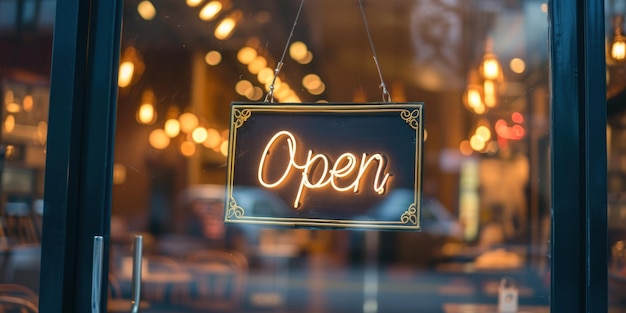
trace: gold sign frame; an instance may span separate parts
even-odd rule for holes
[[[421,199],[423,136],[423,103],[400,103],[332,104],[328,105],[312,104],[235,103],[231,103],[231,110],[227,170],[226,192],[224,222],[231,223],[296,227],[335,228],[367,229],[376,230],[406,230],[421,231]],[[256,216],[246,215],[246,208],[239,205],[233,194],[236,187],[234,183],[236,157],[235,152],[237,145],[238,131],[257,112],[274,113],[331,113],[351,115],[351,114],[368,113],[397,112],[399,120],[415,131],[415,164],[413,188],[413,201],[396,220],[391,221],[312,218]]]

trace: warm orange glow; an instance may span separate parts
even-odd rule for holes
[[[6,132],[6,133],[10,133],[14,130],[15,126],[15,118],[13,115],[9,114],[5,119],[4,124],[4,128]]]
[[[233,33],[242,14],[239,10],[234,12],[227,17],[220,21],[215,30],[214,34],[217,39],[222,40],[228,39]]]
[[[207,137],[203,144],[206,148],[213,149],[218,148],[219,144],[220,146],[221,139],[219,131],[213,128],[208,128],[207,131]]]
[[[190,7],[195,7],[201,4],[204,0],[186,0],[186,4]]]
[[[220,146],[220,152],[222,155],[227,156],[228,154],[228,141],[226,140],[227,141],[223,141]]]
[[[215,66],[221,63],[222,57],[221,53],[217,51],[209,51],[205,56],[205,61],[208,65]]]
[[[313,95],[318,95],[322,94],[325,90],[325,84],[321,82],[320,81],[320,85],[316,88],[315,89],[311,89],[307,90]]]
[[[524,119],[523,115],[522,114],[518,112],[514,112],[511,117],[513,122],[518,123],[523,123]]]
[[[142,124],[151,124],[155,121],[156,117],[156,113],[154,108],[152,104],[150,103],[143,103],[138,110],[138,115],[137,113],[138,121]]]
[[[512,140],[520,140],[524,137],[525,133],[525,129],[520,125],[515,125],[510,128],[507,124],[505,120],[499,119],[495,125],[495,129],[498,136],[503,139]]]
[[[138,5],[137,10],[140,16],[145,20],[151,20],[155,17],[156,13],[156,9],[153,4],[149,1],[147,0],[143,0],[145,1],[141,1]]]
[[[12,90],[8,90],[5,92],[5,96],[4,101],[6,103],[10,103],[14,101],[14,94]]]
[[[484,103],[487,107],[492,108],[496,106],[496,89],[495,82],[491,80],[486,80],[485,79],[483,87],[484,86],[483,90],[484,94]]]
[[[514,58],[511,60],[509,65],[511,70],[515,73],[520,74],[524,72],[526,68],[526,64],[525,63],[522,59],[518,58]]]
[[[131,82],[133,77],[134,69],[134,65],[133,63],[129,61],[125,61],[120,64],[119,72],[118,77],[118,86],[123,88],[128,86]]]
[[[45,121],[40,121],[37,126],[37,138],[39,142],[41,145],[45,145],[47,140],[48,125],[47,124]]]
[[[21,111],[21,108],[19,104],[15,102],[11,102],[6,104],[6,110],[10,113],[17,113]]]
[[[222,10],[222,6],[221,2],[217,1],[212,1],[207,4],[200,10],[199,15],[200,19],[204,20],[205,21],[210,21],[214,19],[220,12]]]
[[[241,48],[238,52],[237,57],[238,61],[243,64],[246,65],[250,64],[257,56],[257,53],[255,49],[246,46],[246,47]]]
[[[614,60],[619,61],[623,61],[626,57],[626,42],[623,37],[621,40],[617,40],[613,42],[611,49],[611,55]]]
[[[470,156],[473,152],[473,150],[468,140],[465,140],[461,142],[459,146],[459,150],[461,153],[462,154],[466,156]]]
[[[324,187],[330,185],[337,191],[346,191],[351,190],[355,193],[357,193],[361,184],[362,177],[372,162],[377,162],[378,165],[372,186],[374,191],[380,194],[384,193],[390,174],[384,172],[386,165],[386,160],[384,156],[378,153],[369,156],[363,152],[356,176],[352,182],[341,187],[340,183],[341,179],[352,175],[357,167],[358,157],[351,153],[345,153],[339,156],[334,164],[331,164],[331,160],[325,155],[321,154],[314,154],[312,150],[308,150],[305,164],[298,164],[295,158],[297,151],[297,143],[293,134],[288,131],[283,130],[276,133],[268,142],[261,156],[257,175],[259,183],[264,187],[270,189],[276,188],[284,183],[292,170],[293,169],[301,171],[301,178],[298,190],[294,200],[293,207],[298,209],[302,204],[300,201],[305,188],[310,189],[315,189]],[[276,151],[275,145],[282,141],[287,145],[286,149],[289,154],[289,161],[284,170],[281,177],[273,182],[267,182],[264,177],[267,157],[272,151]],[[321,176],[314,182],[311,181],[312,177],[312,171],[321,171]]]
[[[156,149],[164,149],[168,146],[170,142],[170,138],[167,135],[163,129],[157,128],[152,131],[149,136],[149,141],[150,145]]]
[[[180,124],[180,129],[185,133],[189,133],[193,131],[199,124],[199,120],[197,116],[195,114],[188,112],[181,114],[178,119]]]
[[[157,117],[157,113],[154,106],[155,101],[155,97],[151,90],[148,89],[143,92],[141,105],[139,107],[136,114],[136,120],[141,124],[149,125],[155,122]]]
[[[481,68],[481,74],[484,79],[491,80],[496,80],[500,78],[501,70],[500,65],[494,54],[488,53],[484,56]]]
[[[126,180],[126,168],[123,164],[117,163],[116,162],[113,166],[113,184],[120,185],[118,184],[123,184]]]
[[[191,142],[186,141],[181,144],[180,149],[181,154],[182,154],[187,157],[190,157],[194,155],[196,149],[195,145]]]
[[[303,64],[309,64],[313,59],[313,55],[311,51],[307,51],[307,52],[306,56],[302,59],[301,60],[297,60],[298,63]]]
[[[172,138],[177,137],[180,132],[180,124],[178,120],[173,118],[167,120],[164,125],[164,130],[167,135]]]
[[[199,144],[203,142],[207,139],[208,134],[206,129],[202,127],[198,127],[194,129],[192,133],[192,137],[193,141]]]
[[[258,74],[261,69],[267,66],[267,62],[265,58],[261,56],[257,56],[253,61],[248,64],[248,70],[250,73],[255,75]]]
[[[289,48],[289,53],[292,59],[298,61],[304,60],[307,56],[308,49],[305,43],[304,43],[300,41],[296,41],[291,44]]]
[[[274,75],[274,71],[271,69],[267,67],[263,67],[259,72],[257,76],[258,81],[262,84],[271,83],[271,82],[273,79]]]
[[[30,95],[26,95],[23,100],[22,102],[23,104],[24,111],[29,112],[32,110],[34,104],[33,97]]]
[[[470,139],[470,145],[472,149],[476,151],[480,151],[485,148],[485,141],[481,140],[481,138],[475,135],[473,135]]]
[[[243,96],[246,94],[247,90],[253,88],[253,87],[252,83],[246,80],[239,80],[235,86],[235,90],[238,94]]]
[[[476,130],[476,136],[481,140],[485,142],[489,141],[491,138],[491,133],[488,127],[484,126],[479,126]]]

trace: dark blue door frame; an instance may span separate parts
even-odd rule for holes
[[[42,251],[40,312],[90,312],[92,239],[94,235],[104,235],[107,243],[109,234],[112,164],[113,151],[122,1],[118,0],[58,0],[54,34],[45,191],[45,203]],[[607,312],[607,261],[606,114],[603,0],[549,0],[552,122],[551,136],[552,224],[551,253],[551,312],[563,313],[580,312]],[[106,299],[106,280],[103,280],[102,299]],[[105,256],[105,272],[108,267]]]
[[[119,60],[119,47],[121,28],[122,0],[57,0],[54,31],[47,154],[45,178],[40,300],[40,313],[53,312],[90,312],[92,256],[93,236],[102,234],[105,238],[105,248],[109,236],[111,185],[117,92],[117,71]],[[101,299],[106,299],[108,279],[103,279]],[[108,254],[104,253],[104,268],[108,268]],[[106,312],[103,302],[101,311]]]
[[[607,231],[607,183],[606,124],[606,90],[604,40],[604,13],[603,0],[552,0],[549,4],[552,113],[551,162],[552,189],[551,202],[552,212],[551,263],[551,312],[607,312],[607,256],[608,252]]]

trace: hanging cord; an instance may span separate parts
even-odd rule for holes
[[[276,80],[284,64],[284,59],[294,33],[304,2],[304,0],[302,0],[300,4],[293,24],[281,57],[274,71],[274,76],[270,85],[269,90],[263,102],[274,102],[274,92]],[[381,83],[379,88],[382,88],[382,96],[383,102],[391,102],[391,97],[384,82],[380,66],[376,54],[375,48],[371,36],[367,20],[362,3],[362,0],[358,0],[359,5],[364,23],[370,46],[373,54],[373,58],[376,66]]]
[[[366,16],[363,7],[362,0],[358,0],[363,20],[370,45],[373,55],[373,57],[378,73],[381,83],[379,88],[382,88],[382,96],[383,102],[391,102],[391,97],[386,87],[379,64],[373,42],[370,32]]]
[[[274,102],[274,93],[275,83],[278,76],[284,64],[283,62],[287,51],[289,46],[302,9],[305,0],[302,0],[299,7],[287,41],[280,60],[277,65],[274,71],[274,76],[271,83],[269,87],[269,91],[264,100],[264,102]]]

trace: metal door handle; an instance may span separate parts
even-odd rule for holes
[[[131,313],[135,313],[139,312],[140,300],[141,277],[142,273],[142,236],[140,235],[135,236],[135,241],[133,251],[133,261],[132,284]]]
[[[93,256],[92,279],[91,308],[91,313],[100,313],[100,305],[101,293],[102,277],[103,255],[103,236],[94,236],[93,245]]]

